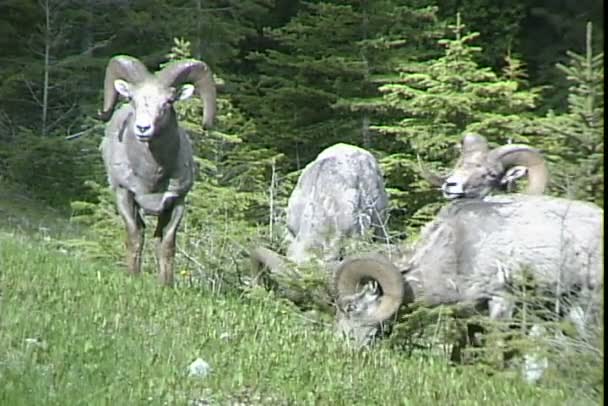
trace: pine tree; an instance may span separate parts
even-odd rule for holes
[[[247,118],[234,106],[229,96],[218,96],[218,116],[214,128],[210,130],[203,130],[201,125],[202,107],[199,100],[191,99],[175,105],[181,124],[189,133],[194,146],[195,158],[199,172],[195,188],[189,195],[197,214],[190,217],[190,228],[196,224],[207,227],[216,220],[223,221],[216,211],[221,210],[224,214],[230,213],[231,223],[254,226],[268,217],[268,201],[266,180],[274,161],[280,161],[281,156],[270,150],[254,146],[249,140],[257,135],[257,130],[253,121]],[[191,43],[184,40],[175,40],[175,44],[168,56],[169,60],[187,58],[191,57]],[[222,82],[222,78],[216,78],[216,82]]]
[[[511,55],[506,60],[507,66],[503,75],[499,75],[489,68],[479,65],[476,58],[482,50],[471,43],[479,36],[476,32],[467,33],[458,13],[455,25],[450,26],[453,37],[440,39],[437,43],[444,48],[443,56],[418,63],[402,65],[398,69],[400,75],[398,80],[379,86],[384,98],[383,109],[396,112],[391,118],[371,126],[390,140],[389,154],[383,162],[388,179],[388,184],[392,188],[396,206],[407,208],[406,217],[422,209],[421,214],[414,216],[411,226],[416,227],[427,221],[441,196],[419,177],[418,155],[437,169],[446,169],[452,165],[458,153],[456,147],[464,132],[476,132],[486,136],[492,145],[503,144],[509,142],[524,142],[534,145],[538,142],[530,138],[533,134],[535,118],[533,112],[540,89],[525,89],[519,60]],[[424,209],[428,203],[436,203]]]
[[[226,2],[218,0],[120,1],[100,2],[89,0],[76,2],[67,0],[25,0],[0,2],[0,32],[7,36],[0,39],[3,62],[0,66],[0,74],[3,79],[0,85],[0,173],[10,181],[32,189],[41,196],[58,197],[63,201],[84,198],[82,187],[60,187],[62,182],[86,178],[103,182],[104,176],[99,177],[99,154],[95,147],[103,133],[103,124],[95,120],[102,101],[103,76],[108,59],[115,54],[130,54],[140,59],[152,69],[165,59],[166,51],[175,35],[187,35],[194,38],[193,54],[209,63],[215,71],[222,71],[221,64],[232,64],[240,50],[239,45],[244,38],[255,35],[258,22],[275,0],[250,0],[235,2],[226,8]],[[87,135],[67,143],[64,136],[83,133]],[[66,155],[63,159],[48,159],[62,152]],[[54,185],[55,196],[49,195],[50,185]]]
[[[324,148],[337,142],[346,142],[366,146],[370,143],[367,122],[371,121],[364,104],[373,103],[373,99],[359,100],[373,96],[376,91],[372,78],[378,72],[386,72],[392,55],[410,53],[411,59],[423,52],[415,49],[428,35],[433,9],[425,6],[429,1],[414,2],[414,6],[405,6],[403,1],[341,1],[337,2],[303,2],[296,15],[283,27],[265,30],[266,42],[272,44],[265,50],[251,53],[248,57],[256,71],[243,86],[238,99],[241,106],[254,117],[263,136],[259,141],[263,145],[274,148],[288,157],[291,164],[286,170],[299,169],[309,162]],[[389,46],[393,37],[407,37],[407,47]]]
[[[595,33],[593,37],[593,49],[604,49],[604,0],[564,0],[558,1],[526,0],[526,17],[521,22],[521,30],[518,40],[518,49],[526,60],[531,80],[534,83],[549,85],[543,93],[543,103],[538,108],[545,115],[551,108],[560,114],[566,112],[568,107],[567,98],[569,85],[568,81],[556,66],[558,62],[564,64],[568,62],[567,50],[584,48],[585,28],[586,21],[593,22]],[[489,26],[495,25],[491,22]]]
[[[594,55],[592,44],[592,23],[587,23],[585,54],[579,54],[572,51],[566,52],[570,62],[566,64],[557,64],[557,68],[563,73],[571,84],[568,96],[568,112],[564,114],[549,114],[543,122],[551,144],[546,148],[550,150],[553,163],[552,168],[553,188],[570,198],[580,199],[593,201],[603,206],[604,176],[603,177],[604,89],[603,52]]]
[[[505,64],[504,55],[512,49],[519,49],[522,28],[522,23],[529,12],[530,6],[530,0],[513,0],[506,2],[498,2],[494,0],[444,0],[440,2],[439,17],[451,20],[457,12],[466,17],[467,25],[471,30],[480,34],[478,39],[479,45],[483,48],[479,56],[479,62],[495,70],[502,68]]]

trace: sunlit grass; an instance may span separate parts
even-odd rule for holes
[[[382,345],[368,351],[356,351],[334,338],[329,328],[309,322],[285,304],[264,293],[250,297],[211,294],[190,288],[166,289],[159,287],[153,274],[134,279],[112,265],[83,261],[78,255],[59,252],[52,245],[15,235],[8,237],[0,237],[0,405],[189,404],[232,404],[280,404],[349,405],[396,404],[413,405],[436,404],[564,404],[568,393],[527,385],[518,378],[489,377],[473,367],[455,368],[431,357],[411,357]],[[211,365],[212,372],[204,377],[188,377],[187,366],[199,356]]]

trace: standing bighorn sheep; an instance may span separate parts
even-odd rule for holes
[[[602,276],[603,210],[593,204],[546,196],[504,195],[481,200],[473,199],[457,200],[442,209],[435,220],[425,226],[420,238],[407,258],[393,263],[382,256],[353,257],[344,261],[334,274],[339,306],[338,323],[340,331],[364,344],[373,338],[381,325],[391,317],[403,303],[419,301],[428,305],[453,304],[468,305],[472,308],[486,310],[493,319],[511,319],[515,304],[511,290],[513,283],[522,277],[527,268],[539,288],[558,302],[561,316],[570,317],[582,332],[585,321],[597,314],[601,298]],[[377,288],[364,287],[369,280],[377,281]]]
[[[172,62],[156,73],[150,73],[142,62],[130,56],[120,55],[110,59],[105,73],[103,110],[99,114],[100,118],[107,123],[104,138],[100,147],[110,185],[115,192],[117,208],[126,226],[127,265],[129,272],[136,274],[141,271],[141,258],[144,241],[144,223],[141,212],[159,217],[154,235],[158,239],[156,252],[160,268],[159,277],[162,284],[173,285],[173,267],[176,233],[185,211],[184,199],[194,183],[195,169],[191,142],[186,132],[179,127],[173,104],[179,100],[186,100],[197,90],[204,104],[203,125],[206,129],[212,125],[216,111],[216,91],[212,73],[206,63],[196,60],[185,60]],[[114,112],[119,95],[129,101]]]
[[[260,247],[253,250],[251,255],[254,268],[266,266],[273,272],[280,272],[289,261],[298,264],[306,263],[314,258],[319,259],[326,265],[341,259],[340,245],[348,238],[360,238],[372,229],[378,236],[383,234],[383,223],[386,217],[388,202],[383,179],[378,163],[372,154],[361,148],[346,144],[336,144],[322,151],[315,160],[308,164],[302,172],[288,202],[287,212],[288,244],[286,258],[268,249]]]
[[[528,187],[525,193],[535,195],[543,193],[547,184],[549,175],[543,156],[539,151],[526,145],[516,144],[506,144],[490,150],[486,139],[481,135],[469,133],[463,137],[461,144],[461,155],[452,171],[446,176],[437,175],[423,168],[423,177],[433,185],[441,187],[444,197],[449,199],[462,198],[483,198],[493,190],[501,190],[517,179],[528,174]]]

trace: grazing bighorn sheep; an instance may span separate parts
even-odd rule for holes
[[[507,144],[490,150],[486,139],[481,135],[469,133],[464,136],[461,145],[461,155],[454,168],[448,176],[436,175],[423,168],[423,177],[432,184],[441,187],[444,197],[449,199],[462,198],[483,198],[493,190],[503,189],[512,182],[527,174],[528,178],[528,187],[525,193],[534,195],[543,194],[549,178],[548,171],[542,154],[537,150],[526,145],[516,144]]]
[[[493,319],[510,319],[515,305],[509,287],[528,267],[537,285],[555,299],[574,300],[560,308],[562,315],[573,319],[579,330],[583,330],[583,318],[595,314],[600,305],[602,285],[603,210],[591,203],[544,196],[513,194],[486,198],[486,200],[470,199],[457,200],[442,209],[435,220],[425,226],[417,243],[412,247],[410,255],[402,261],[393,263],[381,256],[362,256],[346,259],[336,270],[334,279],[338,300],[338,327],[341,332],[363,343],[369,342],[375,335],[382,323],[388,320],[403,304],[418,301],[428,305],[453,304],[470,305],[471,309],[485,309]],[[365,285],[370,280],[378,283]]]
[[[173,264],[176,234],[185,210],[185,197],[193,185],[195,172],[191,142],[185,131],[179,127],[173,103],[190,97],[197,90],[204,104],[203,125],[206,129],[212,125],[216,110],[216,91],[212,73],[205,63],[197,60],[185,60],[172,62],[156,73],[151,74],[142,62],[130,56],[120,55],[110,59],[105,73],[103,110],[99,114],[100,118],[107,123],[104,138],[100,147],[110,185],[115,192],[117,208],[126,226],[127,263],[129,272],[136,274],[141,271],[141,257],[144,241],[144,223],[140,209],[146,214],[158,216],[158,223],[154,235],[158,239],[156,252],[160,267],[159,277],[162,284],[173,285]],[[114,111],[119,95],[130,101]]]
[[[374,230],[377,235],[381,235],[388,204],[382,173],[376,160],[371,153],[359,147],[340,143],[326,149],[304,168],[289,199],[287,210],[288,245],[286,258],[266,248],[258,247],[252,251],[251,256],[254,270],[264,266],[275,272],[279,272],[290,262],[302,264],[314,259],[320,259],[325,266],[340,260],[340,244],[348,238],[360,238],[370,230]]]

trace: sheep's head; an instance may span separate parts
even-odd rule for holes
[[[503,189],[517,179],[528,174],[528,187],[525,193],[532,194],[543,194],[548,181],[548,173],[543,156],[540,152],[526,145],[508,144],[490,150],[487,141],[483,136],[476,134],[468,134],[463,137],[461,155],[455,167],[448,176],[439,176],[424,170],[423,175],[430,183],[441,187],[444,197],[449,199],[462,198],[482,198],[495,189]]]
[[[413,300],[413,293],[410,287],[406,284],[400,271],[385,257],[378,255],[369,255],[350,258],[343,261],[334,274],[334,281],[337,298],[337,333],[342,336],[351,339],[358,345],[367,345],[381,332],[384,325],[397,311],[405,300],[409,302]]]
[[[142,62],[135,58],[123,54],[112,58],[107,66],[104,85],[104,106],[99,115],[103,121],[108,121],[111,117],[117,102],[119,94],[129,101],[133,108],[134,113],[132,130],[139,140],[144,141],[148,140],[156,134],[158,128],[162,128],[167,121],[174,115],[173,103],[179,100],[184,100],[190,97],[195,91],[199,93],[204,105],[203,127],[208,128],[212,126],[216,110],[216,91],[212,73],[205,63],[197,60],[185,60],[172,62],[154,74],[150,73]]]

